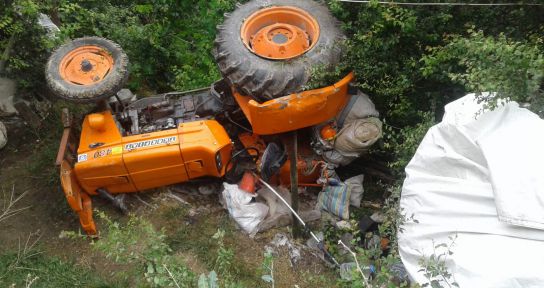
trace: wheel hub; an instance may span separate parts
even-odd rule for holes
[[[90,85],[95,84],[103,80],[108,75],[114,64],[112,56],[100,47],[96,46],[84,46],[75,49],[66,55],[61,61],[59,68],[60,75],[65,80],[76,85]]]
[[[295,58],[302,55],[311,49],[318,40],[320,31],[319,26],[315,18],[305,11],[295,7],[287,6],[279,6],[260,10],[249,17],[242,26],[241,35],[242,40],[247,48],[255,54],[264,58],[276,60],[283,60]]]

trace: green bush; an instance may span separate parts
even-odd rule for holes
[[[149,89],[162,91],[173,90],[184,90],[204,87],[221,78],[211,53],[215,36],[216,25],[222,21],[224,13],[234,8],[235,0],[213,0],[183,1],[163,0],[141,1],[102,1],[99,5],[94,1],[86,1],[78,2],[61,0],[58,9],[62,25],[60,25],[62,38],[73,38],[92,35],[108,38],[120,44],[129,56],[131,62],[130,73],[130,87],[134,89]]]
[[[43,7],[35,1],[29,0],[5,0],[0,7],[0,61],[5,61],[6,65],[4,73],[7,77],[17,80],[20,87],[30,90],[39,90],[44,88],[44,69],[46,60],[51,49],[59,43],[46,37],[46,32],[42,27],[37,24],[37,20],[38,14],[45,5]],[[9,55],[4,55],[5,51],[8,46],[11,47]]]
[[[494,108],[501,99],[530,104],[532,109],[540,114],[544,113],[544,93],[543,89],[544,79],[544,54],[536,45],[524,42],[514,41],[501,34],[497,37],[487,37],[480,31],[470,30],[470,37],[454,37],[450,43],[443,47],[430,48],[431,54],[422,58],[426,66],[422,68],[424,75],[431,77],[437,77],[436,75],[445,74],[453,81],[458,82],[466,87],[470,91],[477,92],[480,101],[485,102],[488,107]],[[482,96],[482,92],[496,92],[496,96],[487,94]]]

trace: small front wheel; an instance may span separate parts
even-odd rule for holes
[[[106,99],[114,95],[123,88],[128,78],[128,66],[129,62],[127,56],[119,45],[109,40],[98,37],[84,37],[72,41],[58,48],[51,56],[46,66],[46,76],[48,85],[55,95],[63,99],[79,103],[91,103]]]

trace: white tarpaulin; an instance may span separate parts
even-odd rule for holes
[[[446,105],[446,113],[441,123],[431,128],[425,137],[412,160],[406,168],[407,176],[402,190],[401,207],[406,215],[416,220],[408,220],[399,236],[399,249],[404,264],[413,279],[420,284],[428,282],[420,270],[419,260],[424,256],[439,255],[444,252],[443,247],[432,249],[439,244],[451,244],[450,236],[456,237],[452,255],[448,255],[446,262],[449,272],[454,274],[450,282],[456,281],[461,287],[544,287],[544,213],[544,121],[528,110],[519,107],[517,103],[511,102],[491,112],[482,112],[482,106],[476,102],[474,93]]]

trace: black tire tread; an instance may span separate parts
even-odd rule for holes
[[[326,5],[310,0],[253,0],[244,4],[237,5],[237,9],[225,17],[224,23],[218,26],[218,34],[216,38],[213,53],[221,73],[228,83],[236,88],[240,93],[251,96],[260,102],[266,101],[294,93],[300,92],[310,79],[311,69],[319,65],[323,65],[327,68],[332,68],[339,62],[342,52],[339,44],[345,37],[340,28],[338,20],[333,17]],[[267,7],[280,5],[294,6],[307,11],[316,18],[320,26],[321,34],[315,46],[308,52],[298,58],[282,61],[272,60],[259,57],[246,48],[240,37],[240,31],[243,23],[241,19],[245,19],[256,11]]]

